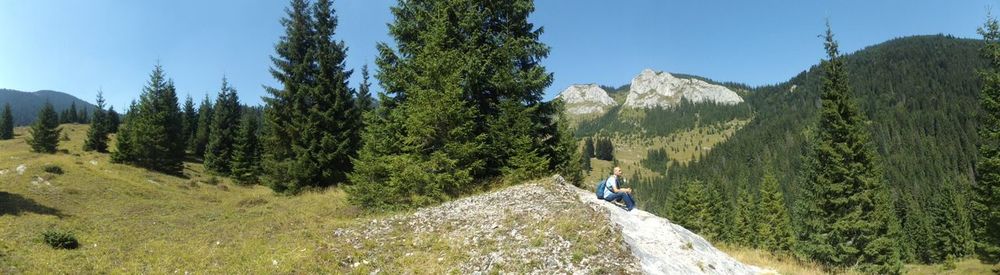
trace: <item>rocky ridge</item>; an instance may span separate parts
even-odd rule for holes
[[[645,69],[639,75],[632,79],[629,93],[624,104],[625,107],[637,108],[669,107],[678,104],[683,98],[694,103],[709,102],[724,104],[738,104],[744,100],[735,92],[723,86],[709,83],[698,79],[688,78],[678,78],[666,72],[656,72],[650,69]]]
[[[612,107],[618,105],[616,101],[608,95],[607,91],[595,84],[575,84],[568,87],[560,93],[557,97],[562,99],[566,104],[566,112],[572,115],[602,114]]]

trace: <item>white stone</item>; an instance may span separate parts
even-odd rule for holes
[[[19,164],[21,165],[17,166],[15,170],[17,171],[18,175],[23,175],[27,168],[25,164]]]
[[[565,104],[567,113],[573,115],[602,114],[612,107],[616,106],[617,102],[608,95],[607,91],[595,84],[575,84],[568,87],[560,93],[557,97],[562,99]]]
[[[680,103],[683,98],[694,103],[710,102],[733,105],[744,101],[736,92],[723,86],[713,84],[697,79],[678,78],[666,72],[656,72],[650,69],[645,69],[639,75],[632,79],[630,90],[624,105],[631,108],[641,108],[670,107]]]
[[[611,222],[620,225],[622,236],[634,255],[639,259],[643,273],[648,274],[777,274],[772,270],[762,269],[755,266],[744,264],[712,246],[709,242],[700,236],[666,219],[639,209],[627,211],[613,204],[596,198],[591,190],[586,190],[575,188],[581,201],[598,206],[608,212]]]

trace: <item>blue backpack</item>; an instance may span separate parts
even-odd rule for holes
[[[603,179],[605,180],[601,180],[598,184],[595,191],[598,199],[604,199],[604,195],[606,187],[606,183],[607,179]]]

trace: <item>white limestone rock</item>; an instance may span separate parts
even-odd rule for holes
[[[678,78],[666,72],[656,72],[650,69],[645,69],[639,75],[632,79],[629,93],[624,105],[631,108],[641,108],[670,107],[680,103],[683,98],[695,103],[712,102],[731,105],[743,102],[742,98],[735,92],[723,86],[712,84],[701,80]]]
[[[558,95],[565,103],[567,113],[573,115],[579,115],[602,114],[606,112],[611,108],[617,105],[614,99],[609,96],[607,92],[596,84],[574,84],[565,89]]]
[[[620,226],[625,241],[634,255],[640,262],[643,273],[648,274],[777,274],[776,271],[742,263],[714,247],[709,241],[679,225],[673,223],[667,219],[639,209],[627,211],[609,202],[597,199],[592,190],[585,190],[568,186],[577,192],[580,201],[604,210],[611,222]]]

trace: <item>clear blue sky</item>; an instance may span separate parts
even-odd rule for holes
[[[829,18],[845,53],[901,36],[942,33],[977,39],[976,28],[984,22],[987,6],[999,6],[1000,0],[838,1],[672,1],[650,0],[611,1],[595,0],[539,0],[532,21],[546,30],[541,39],[553,49],[543,64],[556,75],[554,84],[546,90],[546,100],[573,83],[625,84],[644,68],[699,75],[721,81],[733,81],[756,85],[782,82],[823,58],[820,34],[824,30],[824,18]],[[175,82],[182,97],[190,93],[197,101],[208,92],[214,99],[224,74],[238,90],[242,101],[260,105],[264,85],[278,85],[268,72],[273,47],[283,30],[279,23],[288,1],[114,0],[73,1],[37,0],[0,0],[0,87],[28,91],[48,89],[66,92],[92,102],[97,90],[102,88],[108,101],[120,110],[139,94],[154,64],[159,62]],[[389,8],[395,0],[340,0],[333,2],[340,20],[337,37],[349,46],[347,66],[355,69],[368,62],[374,70],[375,42],[389,40],[385,25],[392,20]],[[358,83],[361,73],[354,74],[351,85]]]

